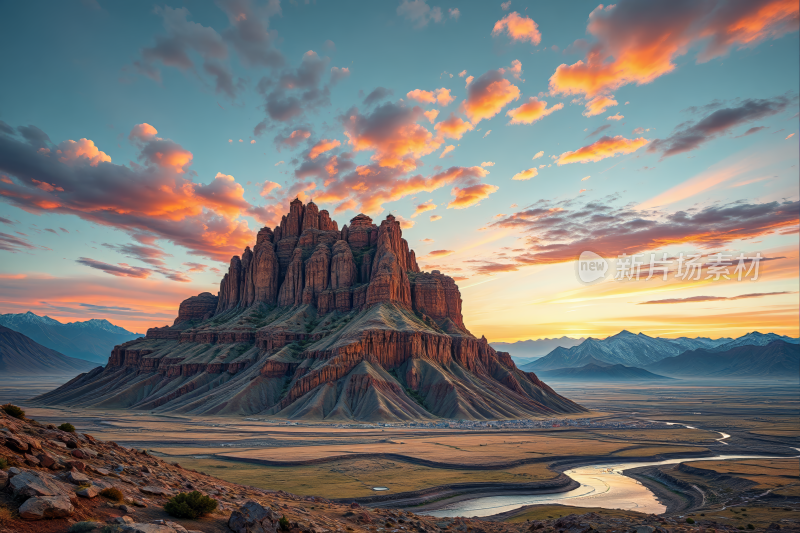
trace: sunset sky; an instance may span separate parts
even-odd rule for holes
[[[206,291],[215,293],[231,256],[240,254],[263,225],[275,226],[295,195],[329,210],[340,227],[362,211],[378,222],[392,212],[425,270],[438,269],[456,279],[462,291],[465,323],[472,333],[496,342],[565,335],[604,337],[624,329],[659,336],[737,336],[755,330],[798,336],[800,182],[798,178],[798,98],[800,71],[797,0],[689,0],[623,1],[606,6],[591,2],[401,0],[390,2],[228,0],[166,3],[67,0],[5,3],[0,10],[3,82],[0,86],[0,313],[33,312],[66,321],[102,318],[137,332],[172,322],[182,299]],[[762,255],[758,280],[674,279],[612,280],[585,286],[577,280],[575,261],[587,249],[612,260],[625,253]]]

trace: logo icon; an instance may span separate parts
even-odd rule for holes
[[[605,278],[609,270],[609,265],[607,261],[596,253],[589,251],[583,251],[576,264],[577,272],[577,276],[580,281],[586,284],[590,284]]]

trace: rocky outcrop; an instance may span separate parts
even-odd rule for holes
[[[206,292],[196,295],[185,300],[180,304],[179,309],[178,316],[175,320],[173,325],[176,325],[193,320],[202,321],[212,317],[216,310],[218,302],[218,297]]]
[[[296,418],[407,420],[438,417],[476,419],[513,418],[580,412],[584,409],[555,393],[534,375],[521,372],[506,353],[494,351],[485,338],[476,338],[466,328],[462,317],[460,292],[453,279],[436,271],[422,273],[395,217],[389,214],[378,226],[365,214],[356,215],[339,231],[327,212],[295,199],[278,227],[260,229],[253,247],[232,258],[216,299],[206,292],[182,303],[175,326],[149,329],[146,337],[114,348],[107,366],[85,374],[41,398],[45,403],[100,407],[119,407],[198,414],[265,414]]]

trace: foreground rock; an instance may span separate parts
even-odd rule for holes
[[[25,501],[19,509],[19,513],[20,517],[26,520],[37,520],[59,518],[64,518],[72,515],[75,510],[69,498],[65,496],[54,496],[50,497],[32,497]]]
[[[296,198],[279,226],[259,230],[254,247],[231,259],[217,296],[206,292],[183,301],[174,325],[150,329],[145,337],[115,347],[105,368],[98,368],[37,399],[44,404],[90,407],[109,405],[142,410],[221,415],[270,415],[298,419],[393,421],[448,419],[489,420],[581,413],[586,409],[559,395],[531,373],[520,371],[507,353],[494,351],[485,338],[474,337],[463,322],[461,295],[454,279],[438,271],[422,272],[398,222],[391,214],[377,225],[367,215],[358,215],[341,228],[312,202],[305,205]]]
[[[257,502],[251,500],[247,502],[238,510],[233,512],[228,522],[228,527],[236,533],[274,533],[277,531],[279,518],[269,507],[265,507]]]

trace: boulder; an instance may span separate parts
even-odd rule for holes
[[[237,510],[232,513],[228,522],[228,527],[236,533],[275,533],[277,530],[279,516],[268,507],[263,506],[255,501],[249,500]]]
[[[17,496],[28,498],[39,497],[63,496],[69,493],[70,489],[65,485],[57,481],[50,475],[42,472],[27,470],[13,476],[10,481],[10,487],[13,493]]]
[[[42,453],[37,456],[38,460],[39,460],[42,467],[48,468],[52,468],[56,463],[56,459],[47,453]]]
[[[31,455],[26,453],[24,456],[25,462],[30,466],[35,467],[40,466],[40,460],[35,457]]]
[[[120,524],[125,525],[130,524],[134,524],[135,520],[127,516],[121,516],[119,517],[113,517],[108,519],[106,523],[113,524]]]
[[[160,487],[152,486],[144,486],[139,488],[142,493],[151,495],[160,496],[168,496],[172,493],[168,490]]]
[[[90,499],[94,498],[99,495],[99,491],[97,487],[93,486],[90,486],[77,491],[76,494],[80,497]]]
[[[80,461],[69,461],[65,463],[65,467],[71,470],[75,470],[79,472],[84,472],[86,468],[86,464],[84,462]]]
[[[4,489],[8,483],[9,476],[7,471],[1,470],[0,471],[0,490]]]
[[[91,482],[90,478],[87,475],[75,470],[71,470],[63,478],[73,484],[78,485],[89,483]]]
[[[68,497],[64,496],[44,496],[42,497],[32,497],[25,501],[19,509],[19,514],[21,518],[28,520],[35,520],[59,518],[71,516],[75,510]]]

